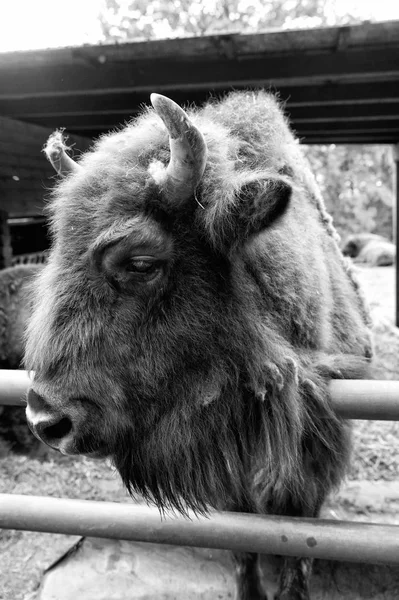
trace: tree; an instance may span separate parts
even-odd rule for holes
[[[346,12],[338,15],[335,9],[336,0],[303,0],[299,2],[292,0],[198,0],[194,2],[190,0],[105,0],[104,8],[99,15],[104,41],[110,42],[171,37],[197,36],[232,31],[251,33],[271,28],[316,27],[326,25],[338,25],[358,22],[366,18],[371,19],[371,15],[363,10],[361,15],[356,3]],[[349,6],[352,0],[348,0]]]
[[[344,237],[351,233],[366,232],[377,233],[391,239],[393,238],[392,224],[394,162],[391,146],[375,145],[338,145],[324,145],[322,146],[305,146],[304,149],[323,194],[327,209],[333,217],[334,223],[340,234]]]

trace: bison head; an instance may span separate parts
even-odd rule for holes
[[[202,510],[208,502],[216,507],[229,501],[242,507],[250,457],[261,421],[260,412],[273,422],[277,438],[291,420],[294,425],[284,441],[275,445],[263,435],[269,459],[279,470],[283,455],[291,468],[299,443],[294,434],[301,412],[288,391],[297,378],[293,346],[320,347],[331,342],[327,308],[323,304],[323,260],[317,246],[321,225],[316,206],[302,201],[286,212],[293,194],[287,171],[277,150],[268,154],[271,169],[265,161],[267,139],[257,139],[268,115],[258,116],[255,98],[237,95],[234,111],[215,119],[210,112],[192,111],[189,116],[170,99],[153,94],[153,107],[123,129],[103,137],[77,164],[67,156],[61,135],[51,137],[45,152],[61,176],[49,205],[53,240],[50,258],[33,287],[33,314],[27,330],[25,365],[35,373],[28,396],[27,419],[36,436],[62,453],[111,457],[129,489],[138,491],[162,505],[189,506]],[[267,100],[274,113],[269,135],[284,136],[290,135],[279,110]],[[269,392],[284,389],[280,400],[264,407]],[[350,345],[351,335],[345,323],[345,343]],[[289,220],[284,234],[281,224]]]

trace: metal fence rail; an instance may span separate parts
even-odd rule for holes
[[[332,403],[337,411],[343,418],[352,419],[379,420],[399,420],[399,381],[353,380],[333,380],[330,384]],[[25,405],[24,397],[30,384],[30,379],[26,371],[18,370],[0,370],[0,405]]]
[[[202,517],[160,516],[158,509],[137,505],[2,494],[0,498],[0,528],[58,533],[212,548],[349,561],[399,565],[399,526],[364,523],[281,517],[238,513],[212,512],[208,518]],[[399,381],[333,380],[330,385],[331,401],[336,410],[343,418],[356,419],[399,420]],[[26,371],[0,370],[0,405],[25,405],[24,397],[30,384],[31,379]]]
[[[2,369],[0,372],[0,405],[8,405],[25,406],[26,402],[24,399],[31,382],[27,371],[21,370],[8,370]]]
[[[200,547],[227,549],[238,551],[319,558],[346,561],[399,565],[399,526],[270,516],[239,513],[211,512],[209,517],[197,517],[191,514],[189,518],[178,516],[160,516],[159,510],[147,506],[115,503],[5,494],[0,496],[0,528],[46,532]]]
[[[43,264],[47,262],[48,258],[48,251],[40,251],[42,252],[27,253],[19,255],[14,255],[11,260],[11,265],[13,266],[31,264]]]

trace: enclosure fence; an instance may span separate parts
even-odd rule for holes
[[[14,255],[11,260],[11,266],[25,265],[30,264],[43,264],[47,262],[48,258],[48,251],[40,251],[42,252],[27,253],[18,255]]]
[[[370,563],[399,565],[399,526],[320,519],[297,518],[211,511],[207,516],[198,516],[191,512],[184,516],[168,513],[162,514],[155,508],[139,505],[8,494],[0,494],[0,528],[86,536],[177,545],[225,549],[240,551]],[[330,385],[332,404],[339,415],[348,419],[386,420],[399,420],[399,381],[333,380]],[[24,398],[30,381],[28,372],[2,370],[0,374],[0,405],[25,405]]]

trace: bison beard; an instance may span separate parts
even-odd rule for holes
[[[340,482],[348,460],[349,446],[349,425],[337,417],[330,406],[324,365],[308,371],[297,366],[291,358],[284,365],[263,365],[263,374],[269,373],[262,395],[243,382],[226,387],[215,401],[200,407],[173,408],[148,427],[141,421],[142,435],[135,433],[134,445],[128,429],[118,439],[112,455],[115,464],[127,488],[156,503],[161,509],[174,508],[184,514],[188,509],[205,514],[209,507],[256,513],[316,516],[327,492]],[[351,362],[351,373],[360,376],[365,369],[361,359],[347,356],[343,366],[347,373]],[[345,373],[338,370],[330,375],[342,377]]]
[[[338,419],[329,404],[325,365],[315,366],[309,371],[299,369],[290,358],[281,372],[276,365],[268,365],[267,384],[262,397],[244,384],[224,391],[218,400],[189,413],[176,410],[164,416],[151,431],[131,445],[128,430],[113,453],[113,461],[130,493],[137,493],[156,503],[161,510],[171,506],[184,514],[190,509],[205,515],[209,508],[265,514],[317,517],[328,492],[340,482],[348,462],[350,444],[349,425]],[[287,558],[280,567],[280,580],[266,583],[268,591],[276,585],[279,589],[276,598],[290,600],[307,600],[312,560]],[[238,554],[236,560],[241,600],[273,598],[260,589],[258,570],[262,571],[260,558],[267,563],[267,557]],[[357,357],[346,357],[342,369],[330,370],[329,376],[361,376],[365,365]]]
[[[332,411],[328,390],[331,378],[364,378],[371,353],[367,314],[353,274],[338,248],[336,235],[314,180],[275,100],[262,92],[235,94],[187,114],[170,100],[156,95],[151,98],[156,112],[148,111],[121,131],[104,137],[77,165],[66,154],[62,136],[54,134],[45,152],[62,177],[50,206],[54,244],[48,264],[36,285],[33,316],[27,332],[26,368],[36,371],[28,412],[34,429],[35,407],[41,403],[53,412],[51,424],[67,415],[71,423],[65,438],[46,440],[60,450],[108,451],[130,492],[140,494],[161,508],[203,514],[211,508],[267,514],[316,517],[327,494],[342,480],[349,457],[349,426]],[[307,599],[311,561],[291,558],[284,561],[279,582],[270,586],[279,600]],[[242,599],[265,598],[265,578],[259,577],[261,566],[253,555],[238,558]]]

